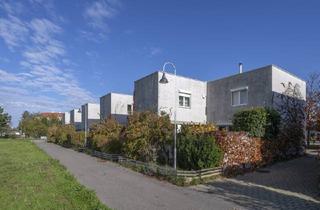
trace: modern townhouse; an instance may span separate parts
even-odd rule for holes
[[[161,112],[168,113],[172,121],[174,119],[174,108],[176,103],[177,110],[176,119],[178,123],[206,123],[206,99],[207,87],[206,82],[185,77],[180,76],[176,76],[172,74],[166,73],[166,77],[169,83],[163,84],[159,82],[162,76],[162,72],[155,72],[134,82],[134,111],[152,111],[161,114]]]
[[[238,74],[224,78],[207,82],[179,76],[176,77],[171,74],[165,73],[165,78],[169,81],[165,84],[161,84],[160,81],[163,76],[163,72],[155,72],[134,82],[134,111],[144,111],[148,110],[158,113],[165,112],[170,115],[172,121],[174,118],[174,106],[176,102],[177,111],[176,115],[177,123],[202,123],[211,122],[221,126],[230,126],[232,123],[232,117],[235,112],[242,109],[253,107],[270,107],[274,106],[275,97],[285,91],[283,84],[290,83],[299,87],[303,100],[305,100],[306,94],[306,82],[294,75],[281,68],[274,65],[270,65],[249,71],[242,72],[242,64],[240,64]]]
[[[82,126],[81,111],[80,109],[74,109],[70,111],[70,124],[74,126],[77,131],[80,131]]]
[[[101,120],[105,120],[106,118],[110,117],[116,120],[121,124],[126,124],[128,115],[132,114],[133,108],[133,96],[131,95],[116,93],[108,93],[107,95],[100,97],[100,118]]]
[[[100,104],[91,103],[87,103],[81,106],[81,130],[84,131],[89,131],[90,127],[94,124],[100,122]]]
[[[207,83],[207,120],[221,126],[227,126],[232,124],[232,118],[235,112],[241,109],[253,107],[274,107],[279,94],[283,94],[285,90],[285,85],[291,84],[299,86],[302,99],[306,100],[306,82],[285,70],[275,65],[270,65],[245,72],[240,71],[239,74],[234,75],[224,78],[208,82]]]
[[[66,125],[69,124],[70,124],[70,112],[64,112],[62,118],[62,124]]]

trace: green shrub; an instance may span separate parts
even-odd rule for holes
[[[248,132],[250,136],[257,137],[264,137],[268,139],[272,139],[275,138],[279,131],[280,120],[280,116],[278,112],[272,109],[266,108],[262,108],[258,107],[260,108],[255,108],[244,110],[242,110],[234,114],[233,119],[233,129],[236,131],[243,131]]]
[[[264,138],[266,139],[275,140],[278,135],[280,131],[281,120],[281,116],[280,116],[279,112],[274,109],[268,108],[266,108],[267,116],[266,128]]]
[[[216,144],[214,136],[202,135],[180,135],[177,148],[177,154],[178,166],[183,169],[188,170],[196,170],[213,167],[219,166],[221,161],[222,156],[222,152]]]
[[[122,145],[122,143],[120,139],[120,135],[123,128],[115,119],[109,118],[104,121],[100,123],[96,124],[91,127],[89,137],[92,148],[101,151],[108,153],[112,153],[117,154],[121,153]]]

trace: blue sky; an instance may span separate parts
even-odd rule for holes
[[[13,117],[13,125],[16,125],[23,111],[67,111],[86,102],[98,102],[98,98],[110,91],[128,93],[132,93],[134,80],[161,68],[163,63],[168,60],[176,64],[178,74],[204,80],[210,80],[237,73],[237,65],[239,61],[244,62],[244,71],[270,64],[276,64],[305,79],[312,72],[320,72],[320,0],[267,0],[263,1],[249,0],[200,1],[192,0],[177,1],[164,0],[160,1],[150,0],[67,0],[0,0],[0,103]]]

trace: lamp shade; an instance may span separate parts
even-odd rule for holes
[[[168,79],[167,79],[164,71],[162,77],[159,82],[159,83],[163,84],[167,84],[168,83]]]

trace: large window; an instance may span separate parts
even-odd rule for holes
[[[247,87],[245,88],[238,89],[234,90],[231,90],[232,97],[231,101],[232,99],[232,106],[234,106],[247,105],[248,103],[248,89]]]
[[[179,107],[187,108],[191,108],[191,94],[185,93],[179,93]]]

